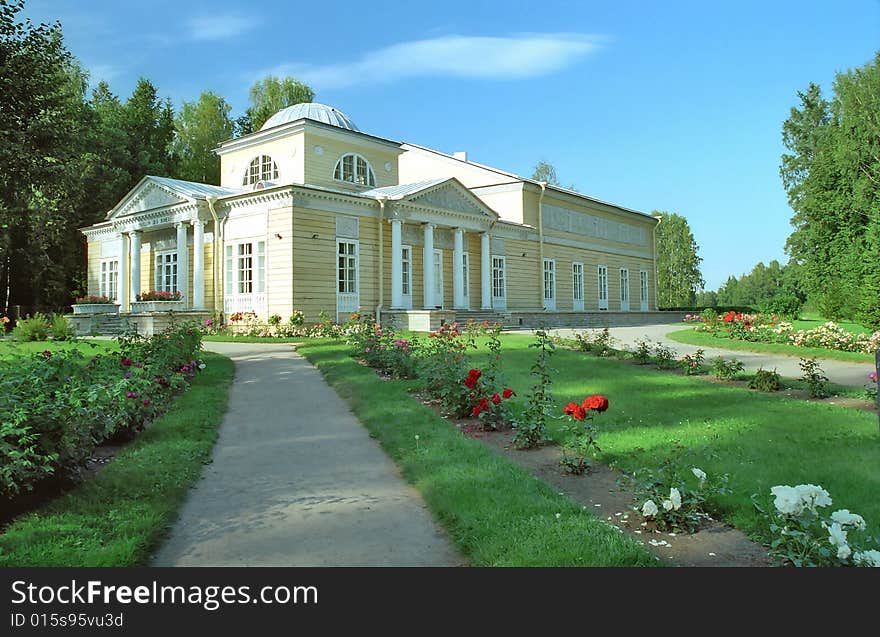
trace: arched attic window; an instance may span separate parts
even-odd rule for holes
[[[334,179],[372,187],[376,187],[376,179],[372,168],[367,160],[361,156],[353,153],[349,153],[342,156],[337,162],[334,171]]]
[[[250,163],[243,180],[243,185],[247,186],[255,183],[259,181],[264,181],[273,180],[278,178],[278,169],[276,164],[269,155],[262,155],[253,159]]]

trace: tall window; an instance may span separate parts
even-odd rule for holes
[[[584,277],[583,264],[576,262],[572,264],[573,301],[573,310],[583,310],[584,306]]]
[[[225,293],[239,296],[265,292],[265,241],[234,243],[226,246]]]
[[[412,293],[411,281],[412,283],[412,251],[411,246],[402,246],[401,252],[402,270],[402,294],[409,297]]]
[[[641,311],[647,311],[648,307],[648,297],[649,293],[648,282],[648,272],[643,269],[640,273],[640,307]]]
[[[600,310],[608,310],[608,270],[606,265],[598,265],[597,271],[598,293],[598,306]]]
[[[118,296],[118,284],[119,260],[107,260],[101,262],[100,277],[100,295],[104,296],[115,301],[119,301]]]
[[[547,309],[555,309],[555,300],[556,296],[555,291],[556,284],[555,273],[555,261],[552,259],[543,259],[543,266],[544,290],[543,296],[544,298],[544,307]]]
[[[620,310],[628,310],[629,308],[630,293],[629,286],[629,273],[628,269],[620,269]]]
[[[175,292],[178,290],[177,279],[177,251],[169,251],[167,252],[161,252],[156,254],[155,270],[155,289],[159,291],[170,292]]]
[[[338,292],[342,294],[353,294],[358,292],[357,265],[357,243],[352,241],[338,240]]]
[[[262,155],[252,160],[244,177],[243,185],[250,185],[260,181],[265,181],[277,179],[279,174],[277,166],[270,156],[266,155]]]
[[[505,257],[492,255],[492,293],[493,299],[502,300],[506,298],[506,268]]]
[[[338,160],[334,169],[334,179],[372,187],[376,187],[376,179],[372,168],[365,158],[356,154],[346,154]]]
[[[462,253],[462,270],[463,286],[462,295],[467,304],[469,297],[469,253]]]

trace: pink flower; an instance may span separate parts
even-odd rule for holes
[[[120,362],[124,366],[130,366],[134,363],[133,362],[131,358],[123,357]]]
[[[152,402],[148,399],[144,399],[143,402],[144,406],[149,406],[151,403]]]
[[[137,393],[129,391],[128,393],[127,391],[126,397],[130,399],[137,398]]]
[[[872,372],[868,375],[870,381],[875,382],[875,384],[878,380],[878,375],[876,371]]]
[[[44,358],[48,359],[52,357],[52,352],[48,350],[44,350],[41,354]]]

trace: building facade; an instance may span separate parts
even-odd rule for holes
[[[450,155],[409,143],[397,142],[361,132],[342,112],[321,104],[300,104],[278,111],[258,132],[224,142],[216,151],[222,161],[220,186],[147,176],[108,213],[106,221],[83,229],[88,242],[88,293],[116,299],[121,313],[148,332],[157,313],[168,309],[208,316],[253,312],[262,317],[304,311],[307,323],[316,321],[322,312],[342,322],[355,310],[396,315],[397,324],[425,330],[457,317],[496,316],[511,324],[594,325],[611,317],[645,315],[656,310],[655,228],[659,221],[651,216],[469,161],[463,152]],[[138,294],[152,290],[181,294],[182,300],[168,305],[138,302]]]

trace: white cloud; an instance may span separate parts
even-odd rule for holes
[[[253,29],[259,25],[259,19],[251,15],[231,12],[212,15],[205,15],[194,17],[188,21],[188,26],[190,37],[195,40],[220,40],[236,36]]]
[[[415,77],[439,76],[506,80],[529,78],[557,72],[573,65],[598,49],[603,41],[601,37],[582,34],[553,33],[549,34],[521,34],[505,37],[477,37],[452,35],[400,43],[369,52],[357,60],[321,65],[285,64],[268,71],[278,75],[292,75],[318,89],[339,88],[362,83],[388,83]]]

